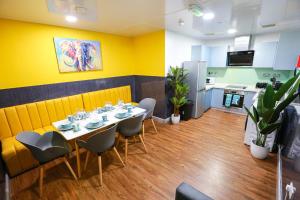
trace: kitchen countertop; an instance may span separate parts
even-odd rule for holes
[[[223,83],[216,83],[214,84],[207,84],[206,86],[206,90],[213,89],[213,88],[224,89],[229,85],[245,86],[247,88],[243,89],[236,89],[238,90],[242,90],[248,92],[258,92],[262,90],[254,87],[256,86],[248,85],[237,84]],[[237,88],[232,88],[235,89]]]

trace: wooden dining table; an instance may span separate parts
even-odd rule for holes
[[[124,108],[125,107],[116,105],[117,106],[113,106],[113,110],[108,111],[100,113],[96,110],[88,113],[88,117],[84,119],[78,120],[76,120],[72,123],[77,124],[78,124],[79,128],[78,132],[73,130],[73,129],[65,131],[60,131],[59,129],[61,125],[65,123],[68,119],[60,120],[62,121],[53,122],[53,126],[57,129],[66,140],[70,142],[74,140],[76,153],[77,166],[78,176],[81,177],[80,155],[79,148],[75,140],[81,137],[86,136],[89,134],[97,132],[97,131],[105,129],[105,128],[124,120],[128,119],[128,118],[142,114],[146,112],[146,110],[138,107],[133,106],[129,116],[122,118],[115,117],[117,113],[124,112]],[[86,125],[95,119],[99,119],[102,120],[102,119],[103,114],[107,116],[107,121],[103,122],[103,125],[98,128],[92,129],[90,129],[86,128]]]

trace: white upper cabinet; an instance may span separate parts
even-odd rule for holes
[[[202,60],[200,61],[206,61],[208,64],[210,57],[210,48],[208,46],[204,46],[203,44],[202,49],[202,55],[201,53],[202,58],[201,56]]]
[[[225,68],[227,64],[227,55],[228,47],[227,45],[224,45],[220,46],[215,46],[209,47],[210,54],[209,56],[208,67],[212,67]]]
[[[208,47],[204,45],[195,45],[197,46],[192,46],[191,59],[193,61],[204,61],[208,62],[209,60],[210,51],[209,47]]]
[[[253,67],[258,68],[272,68],[274,67],[275,59],[277,48],[277,42],[275,41],[273,42],[267,42],[255,43],[254,46],[255,53],[254,54]]]
[[[282,32],[280,35],[275,62],[274,69],[277,70],[293,70],[295,67],[297,60],[297,58],[300,54],[300,33],[299,31],[295,32]]]

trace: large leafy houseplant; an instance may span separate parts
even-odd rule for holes
[[[299,94],[297,90],[299,86],[300,79],[299,72],[296,76],[290,79],[284,84],[283,84],[276,93],[271,85],[267,86],[265,91],[260,93],[258,99],[257,106],[253,105],[251,109],[246,107],[245,108],[248,114],[254,122],[256,127],[257,137],[254,144],[261,147],[265,147],[266,143],[267,136],[277,129],[281,126],[281,122],[279,120],[280,114]]]
[[[173,95],[175,95],[170,99],[172,103],[174,106],[174,116],[179,116],[179,108],[187,103],[187,97],[186,97],[189,91],[189,87],[185,82],[185,80],[188,74],[184,68],[176,67],[178,66],[174,67],[171,66],[169,71],[167,77],[168,82],[171,87],[173,91]]]

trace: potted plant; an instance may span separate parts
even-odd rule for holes
[[[264,159],[268,156],[269,148],[266,144],[266,140],[268,135],[275,131],[280,127],[281,123],[278,119],[279,119],[281,111],[285,109],[299,94],[297,90],[299,86],[300,79],[299,74],[289,80],[279,88],[279,89],[276,93],[271,85],[267,86],[265,91],[260,93],[258,99],[256,107],[253,105],[251,109],[245,107],[245,109],[255,124],[256,126],[257,137],[251,142],[250,149],[252,156],[259,159]]]
[[[186,97],[189,91],[189,86],[184,82],[187,76],[186,70],[184,68],[176,67],[178,66],[174,67],[171,66],[168,74],[167,77],[168,82],[171,87],[173,91],[173,97],[170,99],[174,107],[174,111],[172,115],[171,116],[171,120],[173,124],[175,124],[179,123],[180,119],[180,115],[179,111],[180,107],[186,104],[187,103],[187,99]]]

